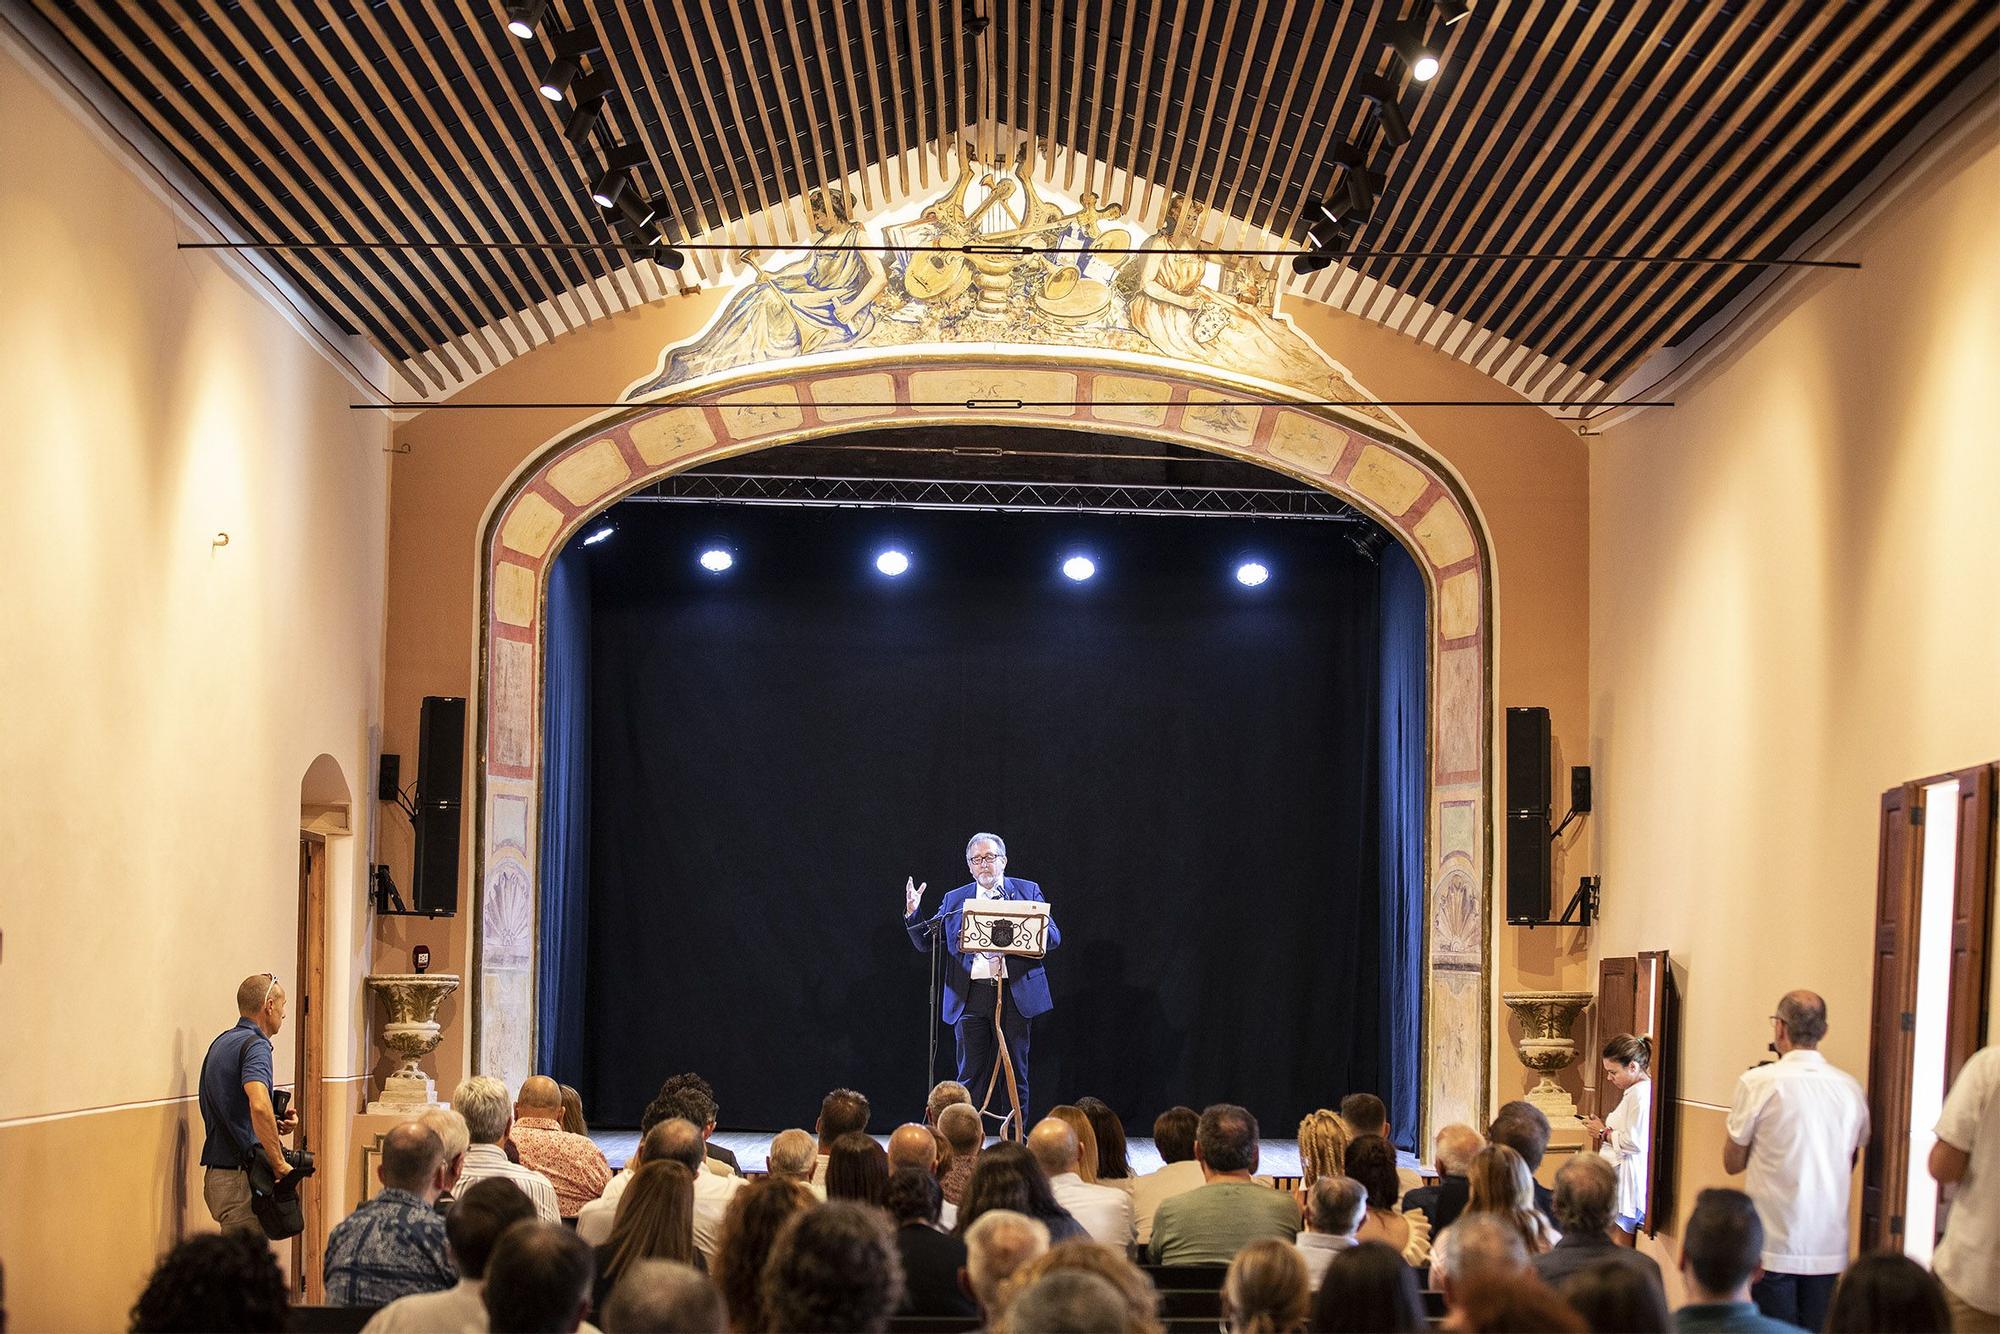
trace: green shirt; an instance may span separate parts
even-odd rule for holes
[[[1291,1195],[1261,1184],[1228,1180],[1212,1182],[1194,1190],[1167,1199],[1157,1207],[1149,1253],[1154,1263],[1179,1265],[1228,1264],[1245,1244],[1268,1237],[1291,1243],[1301,1228],[1300,1208]]]

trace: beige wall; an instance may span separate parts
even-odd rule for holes
[[[1865,1076],[1878,793],[1905,780],[2000,757],[2000,600],[1994,582],[2000,515],[2000,253],[1992,238],[2000,197],[2000,155],[1988,133],[1858,244],[1863,270],[1826,277],[1707,380],[1594,442],[1591,451],[1591,750],[1603,794],[1597,834],[1605,883],[1601,955],[1668,947],[1686,971],[1682,1207],[1719,1176],[1720,1118],[1740,1071],[1761,1056],[1770,1006],[1789,987],[1818,989],[1830,1003],[1829,1059]]]
[[[233,988],[249,972],[296,973],[299,809],[302,776],[322,752],[338,763],[365,831],[380,674],[387,494],[386,429],[379,418],[346,410],[354,391],[260,298],[210,258],[172,249],[183,230],[140,180],[14,56],[0,49],[0,400],[8,411],[0,448],[6,519],[0,530],[9,622],[0,646],[0,785],[9,802],[0,848],[0,1071],[0,1249],[16,1328],[118,1327],[157,1253],[186,1225],[206,1223],[193,1164],[200,1136],[191,1098],[205,1044],[234,1021]],[[369,943],[356,838],[337,852],[330,919],[329,1076],[352,1074],[362,1058],[357,1001]],[[289,1032],[278,1042],[279,1081],[294,1070]]]

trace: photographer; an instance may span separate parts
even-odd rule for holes
[[[282,1113],[274,1106],[271,1038],[280,1031],[285,1016],[286,994],[273,973],[260,973],[243,980],[236,993],[240,1020],[212,1042],[204,1058],[199,1081],[199,1105],[206,1133],[199,1161],[205,1169],[203,1198],[211,1215],[224,1231],[263,1231],[254,1210],[247,1164],[260,1154],[277,1182],[292,1172],[280,1138],[296,1129],[296,1116],[287,1106]]]

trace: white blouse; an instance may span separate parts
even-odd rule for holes
[[[1606,1139],[1600,1151],[1602,1157],[1612,1165],[1617,1175],[1616,1214],[1623,1218],[1642,1218],[1646,1210],[1650,1145],[1650,1115],[1651,1091],[1649,1078],[1642,1078],[1625,1090],[1618,1105],[1605,1120]]]

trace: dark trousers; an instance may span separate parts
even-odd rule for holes
[[[1767,1272],[1752,1285],[1751,1295],[1760,1312],[1766,1316],[1812,1331],[1822,1330],[1838,1275],[1798,1275]]]
[[[955,1027],[958,1055],[958,1078],[971,1092],[975,1106],[984,1105],[1003,1116],[1009,1111],[1004,1069],[1000,1074],[991,1103],[985,1100],[997,1056],[993,1019],[996,982],[972,981],[964,1012]],[[1028,1123],[1029,1093],[1028,1073],[1030,1021],[1018,1012],[1011,992],[1006,992],[1001,1024],[1011,1058],[1025,1127]]]

